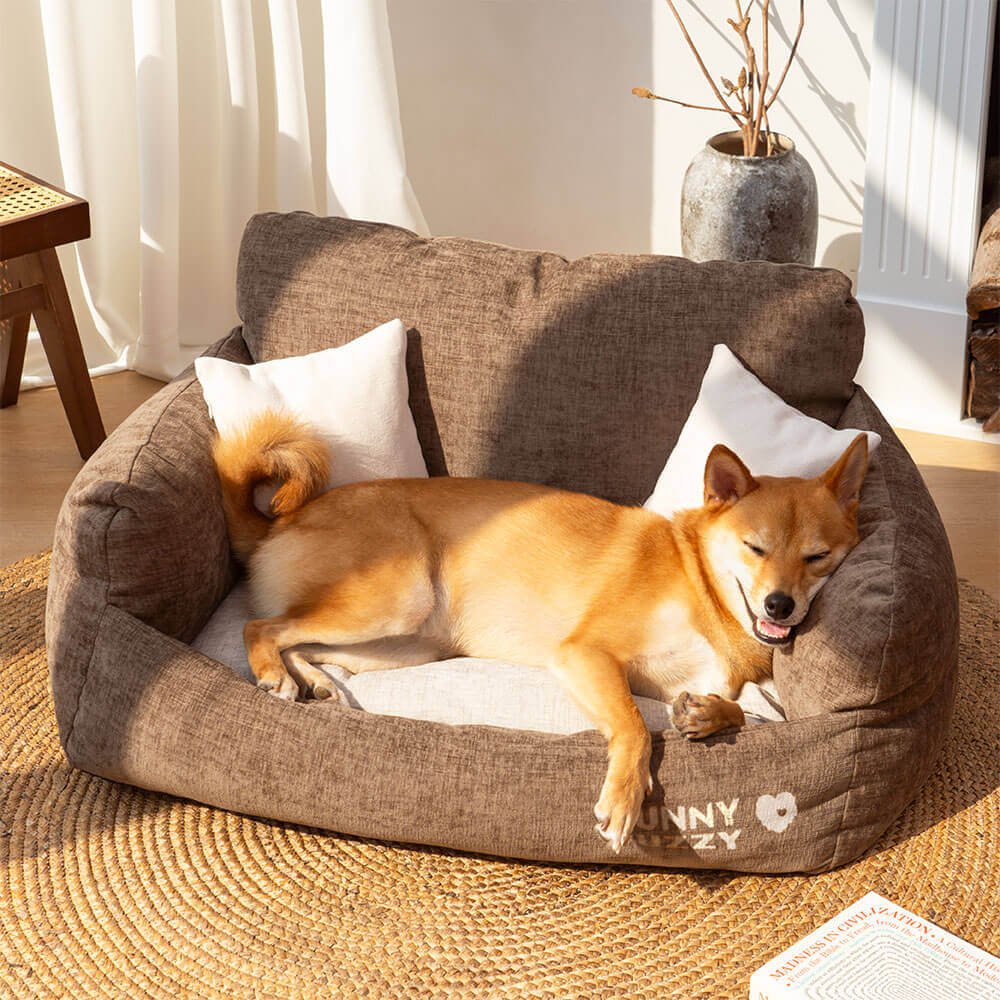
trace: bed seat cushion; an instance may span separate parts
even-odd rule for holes
[[[323,668],[333,680],[346,707],[369,712],[454,725],[487,725],[549,733],[571,734],[595,729],[593,722],[578,707],[562,685],[549,671],[519,664],[464,657],[417,666],[352,674],[341,667],[331,666]],[[243,643],[243,627],[252,616],[246,581],[239,581],[192,643],[193,648],[232,669],[244,680],[256,684]],[[749,724],[785,721],[773,682],[768,679],[760,685],[746,684],[739,698]],[[650,732],[672,730],[671,706],[663,701],[636,696],[636,702]]]

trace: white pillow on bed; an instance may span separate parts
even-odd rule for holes
[[[300,356],[247,365],[209,357],[199,357],[194,364],[211,415],[220,433],[239,428],[252,416],[267,409],[288,410],[318,429],[331,448],[329,488],[372,479],[426,477],[427,471],[409,406],[406,366],[406,327],[396,318],[342,346]]]
[[[749,371],[725,344],[716,344],[703,380],[699,395],[645,507],[668,517],[680,510],[703,505],[704,468],[711,449],[719,442],[734,451],[754,475],[815,477],[834,464],[860,431],[849,429],[836,430],[790,406]],[[879,434],[867,431],[870,456],[882,441]]]

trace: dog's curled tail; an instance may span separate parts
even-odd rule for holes
[[[242,429],[217,436],[213,448],[213,457],[220,477],[223,502],[231,543],[239,559],[245,563],[268,534],[274,522],[255,506],[255,488],[262,483],[281,484],[270,501],[270,510],[274,517],[291,514],[325,490],[329,474],[330,459],[327,445],[313,428],[287,413],[268,410],[252,418]]]

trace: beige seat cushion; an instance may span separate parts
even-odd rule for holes
[[[323,667],[334,682],[346,706],[363,711],[455,725],[486,725],[548,733],[571,734],[595,729],[593,722],[580,710],[562,684],[546,670],[514,663],[463,657],[411,667],[352,674],[340,666]],[[253,615],[245,580],[236,585],[191,644],[195,650],[229,667],[248,682],[256,683],[243,642],[243,627]],[[785,721],[772,680],[765,680],[762,685],[746,684],[738,697],[750,724]],[[636,703],[649,730],[656,732],[672,729],[671,706],[663,701],[637,696]]]

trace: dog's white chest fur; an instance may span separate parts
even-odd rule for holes
[[[628,678],[631,690],[636,694],[661,700],[670,700],[685,689],[701,693],[715,693],[725,697],[734,698],[738,692],[731,689],[728,665],[704,636],[692,627],[687,610],[676,602],[662,604],[657,611],[646,651],[628,664]]]

